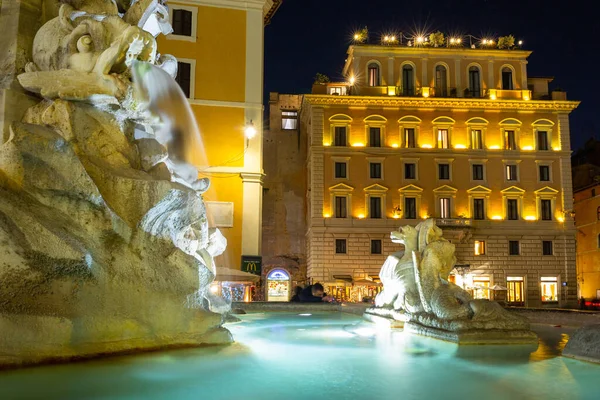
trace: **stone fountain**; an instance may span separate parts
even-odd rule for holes
[[[404,250],[390,255],[382,267],[380,274],[383,290],[376,298],[375,306],[366,311],[365,316],[370,321],[388,321],[392,327],[402,328],[406,331],[461,344],[537,344],[537,336],[531,331],[527,320],[504,309],[497,303],[484,299],[473,299],[469,293],[449,281],[448,277],[456,262],[454,245],[442,237],[442,230],[436,226],[433,218],[414,226],[406,226],[397,231],[391,233],[392,242],[404,244]]]
[[[21,87],[37,96],[37,103],[27,109],[21,120],[12,120],[0,148],[0,366],[12,366],[135,350],[189,345],[227,343],[232,340],[219,313],[227,310],[229,304],[206,290],[216,275],[212,258],[222,253],[227,243],[218,230],[209,229],[202,194],[209,182],[200,179],[181,151],[181,142],[188,150],[197,144],[198,134],[184,97],[173,78],[178,68],[174,57],[157,54],[155,34],[171,32],[166,7],[159,1],[63,0],[55,3],[58,15],[44,23],[33,39],[31,59],[18,76]],[[170,96],[169,101],[179,110],[177,130],[160,109],[160,96]],[[165,82],[164,90],[152,90],[148,83],[153,80]]]

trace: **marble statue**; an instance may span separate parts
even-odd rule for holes
[[[223,316],[213,311],[226,312],[231,305],[207,291],[216,274],[213,258],[223,253],[227,241],[217,229],[209,229],[202,195],[210,182],[198,178],[189,152],[202,152],[199,133],[185,97],[173,79],[177,65],[173,57],[158,54],[155,35],[171,31],[166,7],[159,0],[64,0],[57,2],[58,14],[41,26],[34,39],[31,60],[17,80],[24,89],[39,96],[38,103],[28,109],[22,119],[11,122],[9,135],[0,146],[0,357],[0,365],[21,365],[51,360],[177,345],[231,342],[231,334],[222,326]],[[178,114],[174,116],[162,107],[161,96],[167,96]],[[164,86],[153,88],[151,80]]]
[[[455,246],[443,238],[441,229],[435,225],[435,219],[428,219],[415,227],[405,226],[391,234],[392,242],[404,244],[404,250],[390,255],[385,262],[379,275],[384,289],[376,296],[375,307],[368,310],[366,316],[381,316],[404,322],[405,329],[456,342],[495,343],[535,342],[536,337],[529,329],[529,325],[526,320],[503,309],[498,303],[483,299],[473,299],[469,293],[447,279],[456,263]]]

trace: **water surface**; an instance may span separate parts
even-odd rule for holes
[[[205,399],[209,400],[264,399],[300,400],[313,399],[395,399],[600,399],[600,366],[560,357],[560,352],[572,330],[540,325],[533,325],[540,336],[540,346],[531,354],[522,347],[505,346],[498,349],[484,346],[470,347],[464,352],[455,345],[398,332],[376,331],[373,325],[362,322],[360,317],[338,313],[315,313],[310,315],[279,313],[241,315],[242,322],[228,325],[238,342],[229,346],[179,350],[122,357],[72,364],[31,368],[0,373],[0,399]]]

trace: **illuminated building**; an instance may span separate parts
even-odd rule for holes
[[[575,222],[577,230],[577,271],[580,296],[588,300],[600,297],[600,141],[590,140],[573,157],[573,177]]]
[[[312,94],[304,96],[301,114],[301,128],[308,142],[307,273],[313,280],[334,286],[344,279],[353,280],[377,276],[385,257],[400,248],[389,240],[389,232],[406,224],[415,225],[427,217],[434,217],[448,239],[458,247],[455,282],[473,290],[475,297],[492,297],[516,305],[539,306],[567,306],[576,304],[575,228],[571,214],[573,208],[570,159],[569,115],[579,102],[567,101],[565,92],[548,90],[549,78],[532,78],[527,75],[527,59],[531,52],[519,49],[503,50],[495,48],[495,41],[473,48],[465,48],[454,40],[453,46],[432,47],[416,40],[408,44],[386,45],[357,44],[350,46],[343,72],[345,83],[314,84]]]
[[[263,173],[262,159],[263,79],[263,39],[264,27],[280,5],[281,0],[184,0],[167,2],[174,31],[170,36],[158,38],[158,48],[161,53],[174,55],[178,61],[178,75],[176,79],[189,99],[201,132],[204,149],[199,152],[196,163],[200,176],[210,178],[212,187],[204,194],[211,226],[217,226],[228,240],[227,251],[215,260],[218,266],[240,270],[241,256],[261,256],[262,185]]]

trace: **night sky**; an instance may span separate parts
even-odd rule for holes
[[[332,80],[340,80],[347,49],[354,29],[368,26],[371,42],[383,32],[394,31],[408,34],[417,31],[471,34],[476,37],[514,35],[517,40],[524,40],[523,49],[534,51],[529,59],[528,76],[551,76],[555,78],[550,88],[560,88],[567,91],[567,99],[583,102],[570,116],[573,149],[579,148],[590,136],[600,139],[600,124],[593,119],[599,111],[600,85],[600,33],[596,0],[548,0],[434,0],[426,1],[410,0],[285,0],[265,32],[265,100],[269,92],[290,93],[309,93],[316,72],[327,74]]]

